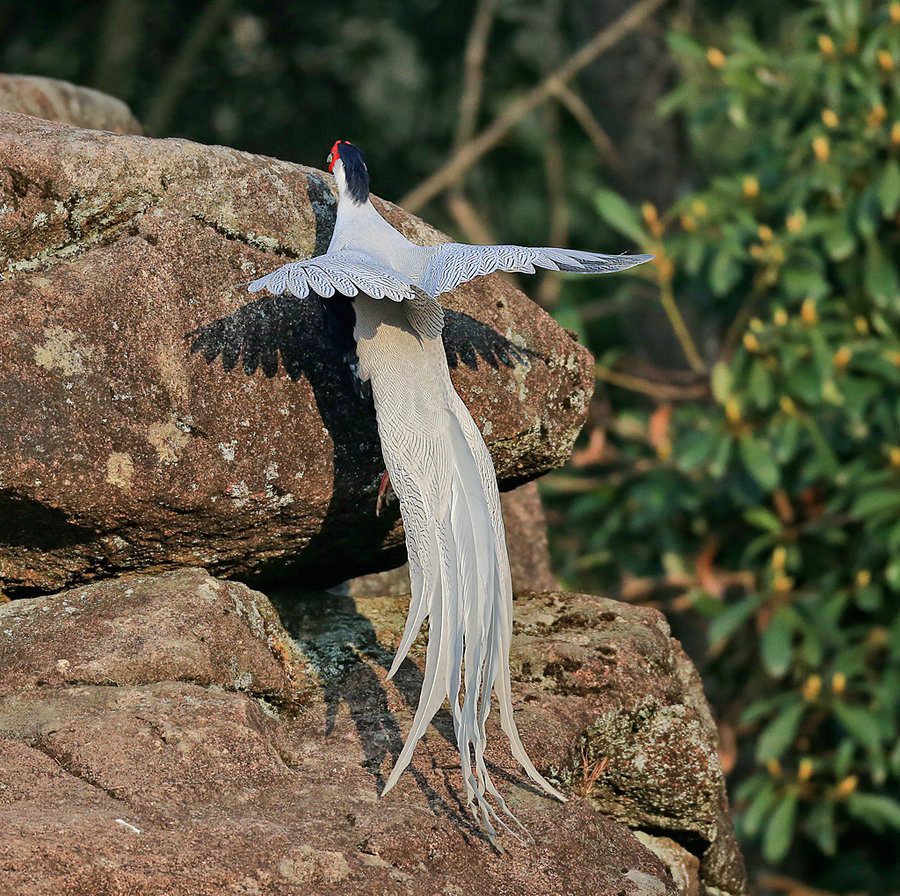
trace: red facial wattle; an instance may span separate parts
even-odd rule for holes
[[[330,173],[332,172],[335,164],[339,158],[339,152],[338,147],[342,141],[336,141],[329,152],[328,159],[328,169]]]

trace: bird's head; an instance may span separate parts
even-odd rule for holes
[[[369,175],[361,152],[354,144],[344,141],[337,141],[332,147],[327,159],[329,171],[334,175],[338,188],[339,196],[346,196],[354,202],[360,204],[364,203],[368,200],[370,189]]]

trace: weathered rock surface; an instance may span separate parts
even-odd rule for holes
[[[411,771],[383,802],[377,798],[412,716],[421,684],[422,638],[393,682],[384,678],[405,617],[405,601],[396,598],[278,599],[292,641],[263,595],[195,569],[155,576],[131,576],[0,608],[0,891],[18,896],[124,894],[291,896],[303,893],[605,894],[741,893],[744,877],[727,818],[711,817],[722,790],[712,731],[695,676],[659,614],[584,595],[543,594],[518,602],[513,654],[517,720],[535,764],[573,793],[564,806],[524,784],[494,718],[489,753],[498,783],[535,840],[527,845],[505,836],[506,856],[494,853],[465,810],[450,716],[443,712],[418,748]],[[678,889],[663,862],[669,864],[681,882]],[[621,732],[604,742],[597,731]],[[628,827],[649,829],[638,840]],[[709,862],[714,850],[729,861]]]
[[[121,134],[142,134],[142,128],[125,103],[114,97],[90,88],[75,85],[65,81],[30,75],[0,74],[0,110],[33,116],[48,120],[71,124],[78,127],[112,131]]]
[[[396,508],[378,520],[373,511],[382,466],[371,402],[361,397],[324,323],[322,302],[265,299],[242,310],[248,294],[233,287],[294,258],[322,252],[330,237],[334,212],[331,179],[313,169],[220,147],[83,130],[0,112],[0,350],[0,588],[13,596],[46,592],[124,572],[201,565],[223,576],[317,576],[326,583],[396,564],[402,536]],[[593,387],[589,355],[519,291],[491,276],[444,297],[449,310],[445,342],[459,390],[489,442],[501,482],[511,486],[566,461]],[[422,222],[384,203],[389,218],[414,240],[427,244],[445,238]],[[185,334],[205,324],[204,355],[190,356]]]

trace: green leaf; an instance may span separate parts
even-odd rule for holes
[[[856,248],[856,239],[845,219],[839,218],[830,222],[823,231],[823,238],[826,250],[830,258],[835,261],[843,261],[851,257]]]
[[[666,40],[672,53],[675,55],[700,59],[705,59],[706,53],[705,48],[688,35],[682,32],[674,31],[670,31],[666,36]]]
[[[786,855],[790,847],[793,837],[798,797],[795,793],[789,793],[778,804],[770,817],[764,834],[762,846],[763,854],[767,861],[774,863],[780,862]]]
[[[754,598],[746,598],[733,604],[727,606],[711,623],[708,634],[709,643],[714,648],[727,642],[750,617],[758,606],[758,600]]]
[[[816,423],[811,417],[804,418],[804,423],[812,441],[820,474],[829,477],[837,476],[840,466],[836,456],[831,446]]]
[[[757,408],[766,409],[770,406],[773,400],[773,390],[772,377],[761,362],[755,361],[751,366],[748,382],[750,394]]]
[[[871,712],[843,702],[836,702],[833,706],[834,714],[840,723],[857,742],[870,749],[877,749],[880,745],[880,739],[878,731],[878,721]]]
[[[776,533],[780,533],[783,529],[782,523],[771,511],[764,507],[760,506],[756,506],[748,509],[744,514],[744,519],[750,524],[762,529]]]
[[[732,389],[732,373],[730,368],[726,363],[719,361],[713,367],[711,377],[711,387],[713,395],[720,404],[724,404],[731,395]]]
[[[716,441],[709,464],[709,473],[712,478],[717,480],[722,478],[729,461],[731,453],[732,440],[727,433],[721,433]]]
[[[879,830],[886,826],[900,830],[900,802],[888,796],[879,794],[853,793],[847,799],[847,808],[856,817]]]
[[[741,458],[747,470],[764,491],[770,491],[778,485],[779,479],[779,470],[772,457],[769,445],[765,442],[752,436],[748,435],[742,438],[739,443]]]
[[[805,828],[819,848],[825,854],[831,856],[836,853],[837,839],[835,825],[835,803],[818,803],[809,813],[806,820]]]
[[[763,665],[768,673],[774,677],[780,677],[784,675],[790,666],[795,615],[788,607],[780,607],[774,614],[761,639],[761,654]]]
[[[680,437],[676,443],[674,452],[676,465],[685,472],[690,472],[700,467],[709,457],[715,445],[713,434],[709,431],[691,430]]]
[[[636,212],[632,206],[618,194],[610,190],[600,189],[595,198],[596,208],[603,219],[612,227],[642,246],[647,238]]]
[[[808,266],[793,265],[786,267],[783,271],[783,282],[786,293],[799,298],[809,298],[818,299],[824,297],[831,291],[831,287],[821,272]]]
[[[756,751],[756,757],[759,762],[764,763],[771,759],[779,758],[795,739],[805,708],[803,703],[797,703],[783,709],[765,728],[761,733],[757,742]]]
[[[864,265],[864,279],[865,287],[872,299],[881,307],[893,307],[900,296],[900,284],[896,269],[881,247],[876,241],[872,240],[867,247]]]
[[[755,837],[759,831],[762,823],[766,818],[775,799],[775,785],[770,779],[761,787],[752,800],[741,819],[741,827],[748,836]]]
[[[900,206],[900,166],[896,159],[889,162],[882,173],[877,189],[877,194],[882,209],[882,213],[885,218],[892,218]]]
[[[714,295],[721,297],[727,294],[740,278],[742,270],[741,266],[734,256],[727,251],[718,251],[709,269],[709,284]]]
[[[880,489],[861,493],[854,501],[851,512],[854,517],[861,520],[865,520],[871,517],[880,517],[886,514],[893,516],[900,511],[900,490]]]

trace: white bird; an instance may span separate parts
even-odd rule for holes
[[[323,255],[291,263],[249,284],[249,291],[303,297],[313,292],[325,298],[339,293],[353,298],[359,378],[371,383],[383,458],[400,506],[409,557],[411,596],[405,629],[388,677],[394,676],[426,618],[430,621],[425,673],[418,707],[408,736],[381,795],[391,790],[410,761],[416,745],[446,698],[450,702],[469,808],[493,841],[497,825],[511,831],[486,799],[489,793],[506,817],[519,825],[490,778],[484,756],[492,690],[497,692],[501,725],[509,739],[513,755],[536,784],[557,799],[566,800],[535,768],[522,745],[513,717],[509,664],[513,610],[512,589],[496,475],[488,449],[468,410],[453,387],[442,342],[443,311],[436,297],[474,278],[497,270],[534,273],[535,268],[592,273],[618,272],[652,259],[649,255],[604,255],[567,249],[449,244],[427,247],[412,244],[380,215],[370,201],[369,175],[360,151],[352,143],[336,141],[327,159],[338,188],[337,216],[330,245]]]

